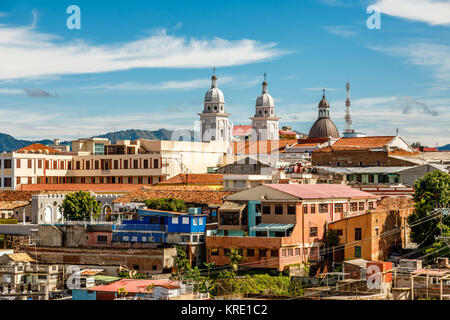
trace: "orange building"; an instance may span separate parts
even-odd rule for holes
[[[319,261],[321,247],[327,224],[347,214],[362,214],[371,208],[376,208],[376,196],[342,185],[328,185],[324,184],[314,185],[290,184],[266,184],[227,196],[223,205],[219,208],[218,227],[218,233],[206,237],[207,262],[214,262],[218,265],[225,265],[229,263],[227,253],[232,247],[241,250],[246,259],[241,262],[241,266],[276,269],[282,271],[287,265],[309,261]]]
[[[340,238],[340,245],[334,248],[334,261],[341,261],[349,259],[356,259],[360,258],[371,261],[378,260],[385,260],[392,251],[392,249],[405,247],[409,242],[409,229],[406,222],[407,217],[413,212],[414,208],[413,202],[409,199],[401,198],[394,199],[390,198],[386,198],[381,201],[376,210],[368,212],[364,214],[350,217],[329,223],[329,229],[336,230]]]

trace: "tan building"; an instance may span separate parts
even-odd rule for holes
[[[10,153],[4,153],[0,155],[0,189],[7,190],[14,190],[25,184],[63,184],[67,183],[114,184],[153,184],[163,181],[180,173],[207,173],[209,168],[214,168],[222,165],[228,148],[228,143],[215,141],[206,143],[182,141],[155,141],[140,139],[133,141],[126,140],[111,144],[108,139],[100,138],[92,138],[88,139],[80,139],[72,142],[72,152],[66,153],[38,144],[33,145]]]

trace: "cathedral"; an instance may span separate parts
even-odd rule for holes
[[[251,125],[238,126],[233,128],[229,120],[230,114],[226,112],[224,94],[218,87],[217,83],[218,79],[214,72],[211,81],[211,88],[205,93],[203,112],[198,114],[200,117],[200,131],[203,142],[217,141],[228,142],[238,139],[237,135],[245,138],[241,140],[261,141],[268,140],[279,140],[279,122],[280,118],[276,116],[276,109],[273,97],[268,92],[268,86],[265,73],[261,94],[257,97],[255,107],[255,113],[251,120]],[[311,128],[308,137],[310,139],[340,139],[339,131],[330,116],[330,105],[325,96],[325,88],[323,92],[323,97],[318,106],[318,117]],[[348,112],[350,103],[348,95],[346,103]],[[347,114],[346,119],[351,117]]]

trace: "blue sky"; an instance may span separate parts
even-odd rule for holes
[[[225,94],[227,112],[232,114],[230,119],[234,125],[249,124],[265,72],[282,124],[307,133],[317,116],[317,106],[324,86],[331,105],[331,115],[340,130],[344,130],[345,84],[351,82],[352,113],[354,128],[370,135],[393,135],[397,129],[410,142],[419,141],[430,146],[450,144],[450,32],[450,2],[435,0],[384,0],[220,1],[108,1],[0,0],[0,132],[27,139],[86,137],[126,129],[192,129],[202,109],[203,97],[210,84],[212,65],[216,66],[219,86]],[[81,8],[81,30],[68,30],[66,9],[73,3]],[[366,8],[374,3],[381,11],[381,29],[368,29]]]

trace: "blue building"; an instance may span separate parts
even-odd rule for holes
[[[112,242],[118,242],[158,243],[171,244],[197,244],[204,243],[205,237],[206,222],[207,214],[201,214],[201,208],[190,208],[188,213],[181,213],[147,209],[138,209],[138,219],[134,220],[125,220],[119,225],[113,226],[113,233]]]

